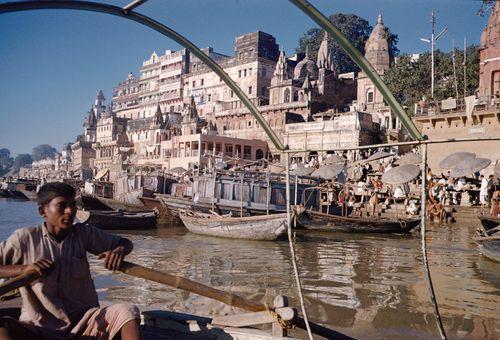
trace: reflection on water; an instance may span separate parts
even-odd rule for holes
[[[309,317],[316,322],[320,322],[360,338],[404,338],[425,339],[438,336],[422,268],[419,235],[380,236],[297,232],[296,249]],[[287,242],[283,240],[275,242],[256,242],[220,239],[195,235],[178,226],[159,230],[122,234],[134,241],[135,249],[129,260],[149,267],[185,277],[219,289],[234,292],[251,299],[269,301],[278,293],[289,296],[292,304],[298,306]],[[469,224],[443,226],[431,226],[428,235],[429,258],[437,297],[446,330],[450,338],[500,338],[500,264],[488,260],[479,255],[476,245],[470,240],[477,225]],[[102,269],[102,264],[92,257],[91,264],[101,299],[113,301],[130,301],[145,308],[161,308],[207,315],[230,313],[232,309],[217,302],[122,274],[112,274]],[[34,205],[24,202],[0,201],[0,235],[3,239],[8,236],[16,225],[29,225],[38,220]]]

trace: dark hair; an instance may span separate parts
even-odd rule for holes
[[[75,197],[76,195],[75,189],[67,183],[57,182],[52,182],[44,185],[38,190],[37,195],[37,202],[39,206],[43,206],[49,203],[53,199],[60,196],[67,197]]]

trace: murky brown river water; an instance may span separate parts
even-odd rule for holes
[[[297,232],[296,252],[310,320],[322,323],[357,338],[418,339],[439,338],[423,272],[419,235],[399,236],[386,236]],[[292,305],[298,305],[286,238],[276,242],[252,242],[199,236],[189,233],[181,226],[147,232],[121,233],[134,242],[135,248],[129,260],[149,267],[185,277],[219,289],[230,291],[255,300],[266,299],[270,301],[277,292],[289,296]],[[450,338],[500,338],[500,265],[481,256],[471,238],[477,225],[473,222],[443,226],[431,225],[428,234],[428,243],[431,271],[445,329]],[[206,316],[234,312],[231,308],[210,300],[147,281],[105,271],[97,260],[91,256],[91,266],[101,299],[111,301],[128,301],[137,304],[143,309],[165,309],[195,313]],[[0,200],[0,239],[4,240],[17,227],[37,224],[40,220],[34,203]]]

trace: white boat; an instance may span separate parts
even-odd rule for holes
[[[187,210],[180,211],[181,220],[188,230],[196,234],[213,236],[238,239],[259,240],[274,240],[286,231],[287,214],[278,214],[242,217],[234,217],[200,213]]]

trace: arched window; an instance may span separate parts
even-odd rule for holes
[[[293,100],[294,102],[298,101],[298,92],[296,91],[294,91],[293,96]]]
[[[284,102],[286,103],[290,102],[290,91],[289,89],[285,89],[284,94]]]
[[[270,119],[269,122],[270,127],[275,127],[275,121],[272,119]]]
[[[367,90],[366,97],[366,102],[368,103],[372,103],[374,100],[374,95],[373,88],[372,90],[371,88]]]
[[[264,156],[263,151],[261,149],[257,149],[256,152],[256,157],[257,161],[258,159],[262,159]]]

